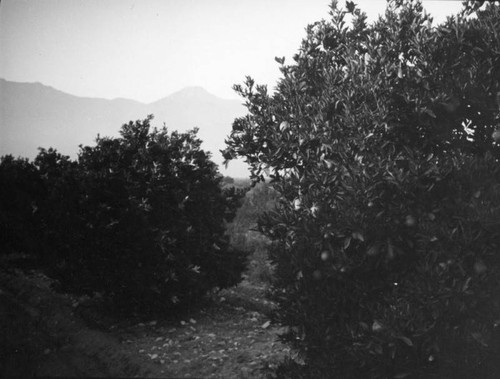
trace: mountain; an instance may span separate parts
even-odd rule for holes
[[[8,154],[32,159],[38,154],[38,147],[55,148],[61,153],[76,158],[79,145],[93,145],[97,135],[114,137],[118,136],[120,127],[125,123],[145,118],[149,113],[154,115],[153,126],[161,127],[165,124],[169,130],[185,131],[195,127],[199,128],[199,136],[203,141],[203,148],[212,153],[212,158],[218,165],[222,174],[237,177],[247,177],[248,173],[246,166],[241,162],[231,162],[227,171],[221,164],[223,160],[219,150],[224,148],[224,140],[229,135],[234,119],[245,114],[245,109],[240,101],[222,99],[199,87],[189,87],[149,104],[122,98],[110,100],[106,99],[80,97],[68,94],[40,83],[19,83],[0,79],[0,156]]]

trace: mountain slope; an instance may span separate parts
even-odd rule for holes
[[[133,100],[123,99],[112,100],[93,98],[77,97],[38,83],[18,83],[0,79],[0,155],[10,154],[34,159],[38,152],[38,147],[54,147],[60,152],[75,158],[80,144],[92,146],[97,135],[106,136],[117,136],[121,125],[131,120],[143,119],[149,114],[154,114],[153,126],[159,126],[165,124],[169,130],[185,131],[196,127],[200,128],[199,137],[204,141],[203,148],[212,152],[213,160],[221,166],[222,160],[219,150],[224,147],[224,140],[229,133],[234,119],[245,114],[245,110],[238,100],[227,100],[219,98],[198,87],[189,87],[150,104],[144,104]],[[220,170],[226,175],[237,176],[248,176],[243,163],[235,162],[226,173],[220,166]]]
[[[200,127],[199,135],[209,150],[215,155],[220,155],[219,150],[224,147],[224,140],[229,134],[234,119],[245,114],[245,110],[238,100],[227,100],[216,97],[200,87],[189,87],[184,89],[147,106],[149,113],[154,114],[157,122],[165,122],[166,126],[171,130],[186,130],[195,127]]]

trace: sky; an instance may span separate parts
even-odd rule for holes
[[[200,86],[222,98],[238,98],[232,87],[235,83],[242,83],[248,74],[258,82],[273,88],[280,73],[274,57],[287,57],[289,62],[300,45],[307,25],[321,19],[327,19],[330,0],[2,0],[0,4],[0,78],[21,82],[40,82],[76,96],[108,98],[128,98],[147,103],[155,101],[188,86]],[[423,4],[437,22],[444,20],[447,15],[457,13],[461,6],[461,1],[436,1],[424,0]],[[355,0],[373,21],[385,8],[385,1]]]
[[[233,85],[243,83],[247,75],[253,77],[257,84],[266,84],[272,91],[281,74],[274,57],[285,57],[290,63],[305,35],[306,25],[328,18],[330,0],[0,0],[0,78],[18,82],[39,82],[76,96],[111,99],[126,98],[148,103],[156,101],[189,86],[200,86],[216,96],[227,99],[240,99],[232,89]],[[460,1],[423,0],[424,8],[432,14],[436,23],[444,21],[447,15],[456,14],[462,6]],[[385,11],[386,0],[354,0],[372,21]],[[224,175],[248,176],[247,167],[239,160],[230,164],[228,168],[218,167]],[[344,0],[339,0],[339,4],[344,5]]]

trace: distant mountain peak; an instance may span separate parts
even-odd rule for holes
[[[200,86],[190,86],[184,88],[165,97],[158,100],[150,105],[155,105],[174,102],[178,102],[182,103],[189,102],[202,102],[204,103],[208,101],[210,102],[229,101],[219,97],[209,92],[204,88]]]
[[[208,91],[204,88],[200,86],[188,86],[178,91],[181,92],[187,92],[200,93],[198,92],[204,93],[208,93]]]
[[[207,91],[207,90],[200,86],[190,86],[182,89],[172,94],[171,96],[181,96],[188,97],[207,96],[215,96]]]

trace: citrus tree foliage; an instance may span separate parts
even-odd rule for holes
[[[305,357],[305,377],[404,377],[408,375],[427,377],[485,377],[497,363],[500,277],[500,188],[499,145],[491,136],[499,124],[500,60],[500,6],[490,3],[480,9],[468,4],[461,14],[435,27],[419,2],[389,1],[385,15],[369,26],[365,15],[349,0],[344,10],[333,0],[329,20],[308,25],[306,37],[290,65],[279,59],[282,75],[273,94],[250,78],[234,88],[246,101],[248,116],[236,119],[224,153],[227,160],[245,156],[256,182],[268,174],[283,199],[278,210],[261,218],[260,230],[275,241],[272,254],[278,268],[275,294],[280,304],[277,319],[290,328],[284,338]],[[301,373],[295,369],[284,376]]]
[[[37,246],[37,241],[34,236],[37,230],[35,216],[42,191],[41,181],[35,167],[26,159],[16,159],[11,154],[0,158],[0,254],[17,253],[22,253],[33,250]]]
[[[158,300],[173,303],[195,299],[212,287],[224,287],[238,283],[244,264],[244,257],[231,249],[225,236],[225,218],[228,213],[234,214],[235,205],[221,190],[222,176],[218,174],[216,166],[201,148],[201,141],[196,136],[196,131],[184,133],[173,132],[169,135],[166,129],[150,131],[148,120],[123,125],[120,139],[98,139],[96,146],[83,148],[79,157],[79,166],[84,171],[88,189],[84,206],[94,217],[88,227],[104,234],[91,249],[96,258],[88,268],[104,267],[110,281],[105,287],[129,297],[134,291],[137,299],[159,295]],[[119,277],[113,278],[112,271],[117,270]],[[122,265],[124,269],[116,269],[117,264]]]
[[[42,193],[37,203],[38,245],[34,252],[51,276],[60,280],[63,289],[81,293],[99,292],[119,306],[145,311],[166,309],[190,304],[213,288],[222,288],[238,283],[246,264],[246,255],[232,248],[225,234],[225,224],[231,220],[243,194],[233,190],[222,190],[222,177],[208,154],[203,151],[195,130],[184,133],[150,130],[150,117],[143,121],[131,122],[122,126],[120,138],[97,138],[95,146],[81,147],[77,161],[73,161],[51,149],[41,151],[32,165],[42,184]]]

